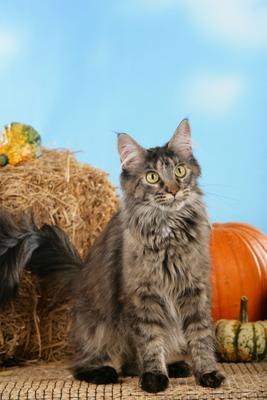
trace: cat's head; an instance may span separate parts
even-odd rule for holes
[[[167,144],[162,147],[157,147],[149,149],[145,149],[127,134],[122,133],[118,135],[118,149],[122,165],[121,184],[126,198],[135,200],[139,203],[143,203],[163,209],[170,209],[179,208],[192,198],[201,193],[197,185],[197,179],[200,174],[200,168],[198,163],[192,154],[191,133],[190,126],[188,120],[184,119],[180,124]]]

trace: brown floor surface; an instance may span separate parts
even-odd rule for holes
[[[69,399],[78,400],[101,400],[147,399],[174,400],[235,399],[261,399],[267,400],[267,363],[263,362],[261,363],[239,364],[225,363],[220,365],[227,375],[227,380],[223,387],[216,389],[209,389],[203,388],[195,384],[194,378],[189,378],[171,379],[169,388],[164,392],[152,395],[143,392],[138,385],[138,378],[122,378],[119,384],[111,385],[95,385],[77,381],[73,379],[66,366],[62,364],[35,364],[23,367],[12,368],[4,370],[0,370],[0,400],[18,400],[22,399],[33,400],[65,400]]]

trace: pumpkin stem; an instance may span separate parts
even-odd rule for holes
[[[240,322],[243,323],[248,322],[248,298],[246,296],[242,296],[241,298],[240,305]]]

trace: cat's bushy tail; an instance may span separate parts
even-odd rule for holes
[[[76,250],[69,240],[66,234],[58,227],[45,224],[39,229],[31,217],[24,218],[20,223],[15,223],[13,217],[3,210],[0,214],[0,308],[2,308],[16,295],[19,285],[22,272],[26,268],[42,279],[50,289],[50,292],[54,291],[54,297],[58,299],[70,285],[74,275],[82,268],[83,262]]]

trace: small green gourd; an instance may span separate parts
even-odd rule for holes
[[[247,297],[242,296],[240,306],[240,320],[224,320],[226,319],[218,320],[215,324],[215,328],[217,343],[217,351],[220,357],[223,361],[238,362],[261,361],[267,356],[267,321],[248,322],[248,310],[247,312],[248,301]]]

